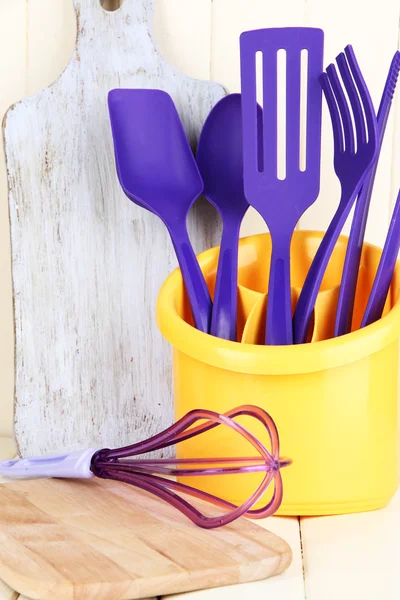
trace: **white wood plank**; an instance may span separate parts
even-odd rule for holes
[[[11,274],[10,241],[8,203],[8,193],[3,146],[0,143],[0,279],[1,285],[0,306],[0,435],[12,435],[12,425],[14,390],[14,343]],[[27,88],[26,56],[27,48],[27,37],[26,4],[25,0],[13,0],[9,2],[0,2],[0,117],[2,117],[10,105],[26,94]]]
[[[213,0],[213,9],[212,37],[211,52],[211,78],[222,83],[231,92],[240,92],[240,63],[239,40],[240,35],[243,31],[267,27],[300,26],[304,25],[305,11],[305,0],[248,0]],[[265,231],[266,227],[264,222],[256,211],[250,208],[242,224],[241,232],[242,236]]]
[[[382,510],[359,514],[317,518],[302,518],[301,525],[306,581],[306,594],[307,600],[368,600],[397,600],[400,596],[399,560],[400,554],[400,494],[398,493],[389,506]]]
[[[76,37],[76,20],[72,0],[27,0],[28,36],[27,62],[28,82],[28,95],[33,94],[53,83],[67,66],[72,54]]]
[[[5,131],[9,177],[12,187],[9,197],[13,246],[13,273],[17,343],[15,431],[22,454],[42,454],[83,446],[122,445],[146,438],[169,424],[172,418],[170,349],[158,331],[154,316],[155,303],[161,284],[176,263],[166,229],[157,218],[129,202],[122,192],[117,179],[106,99],[108,91],[115,87],[157,87],[168,91],[175,100],[192,143],[196,141],[200,129],[211,107],[225,94],[222,86],[192,79],[178,73],[162,58],[154,45],[147,21],[152,15],[152,1],[125,0],[119,11],[105,12],[96,0],[74,0],[80,20],[76,51],[66,70],[51,87],[19,103],[7,115]],[[188,221],[196,251],[209,246],[219,240],[219,228],[212,209],[197,204]]]
[[[264,600],[268,598],[272,600],[305,600],[304,589],[303,571],[300,540],[299,523],[298,518],[284,518],[274,517],[269,519],[258,521],[259,524],[279,536],[290,544],[293,554],[293,561],[289,568],[280,575],[263,581],[200,591],[176,595],[164,596],[163,600],[171,599],[182,600],[242,600],[247,597],[253,600]]]
[[[209,79],[210,74],[211,52],[211,0],[156,0],[154,19],[154,32],[158,47],[168,62],[178,70],[192,77],[202,79]]]
[[[320,27],[325,31],[325,66],[333,61],[346,45],[352,43],[377,110],[391,59],[398,46],[398,29],[400,5],[399,0],[386,0],[383,7],[366,11],[364,0],[339,0],[332,2],[325,0],[307,0],[305,24]],[[333,169],[333,151],[331,121],[325,105],[324,114],[321,192],[317,203],[313,205],[301,220],[301,229],[325,229],[333,215],[338,203],[340,192],[339,184]],[[366,236],[367,241],[382,245],[386,235],[391,197],[391,173],[393,126],[393,117],[388,124],[385,142],[383,147],[372,200]],[[351,219],[350,217],[343,232],[349,233]]]

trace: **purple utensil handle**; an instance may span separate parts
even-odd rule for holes
[[[293,343],[292,309],[291,302],[290,250],[292,234],[292,229],[286,235],[282,235],[283,231],[281,231],[279,236],[274,237],[271,229],[272,245],[272,251],[270,265],[270,271],[268,291],[267,322],[268,344],[275,345],[288,345]]]
[[[346,192],[342,192],[342,197],[346,198],[346,202],[340,204],[322,240],[308,272],[303,288],[297,303],[294,322],[294,335],[295,343],[305,343],[307,338],[308,330],[310,325],[316,299],[328,264],[337,241],[353,205],[359,188],[353,192],[350,201]]]
[[[92,448],[56,456],[44,457],[34,457],[24,458],[7,461],[0,461],[0,475],[7,477],[34,478],[49,478],[53,477],[62,478],[70,478],[87,479],[95,477],[91,470],[91,463],[93,456],[100,450]]]
[[[205,333],[209,333],[211,325],[212,305],[211,297],[190,240],[185,223],[177,221],[173,224],[165,223],[170,235],[181,271],[183,280],[192,312],[194,323],[196,328]]]
[[[351,328],[361,255],[372,193],[379,159],[379,154],[376,162],[367,177],[357,201],[348,243],[339,296],[334,335],[336,337],[350,332]],[[380,153],[399,73],[400,67],[400,54],[398,50],[393,57],[385,84],[377,116],[378,126],[378,144]]]
[[[361,327],[362,328],[373,323],[381,318],[393,276],[400,247],[400,191],[399,191],[381,258],[365,312],[362,320]]]
[[[217,275],[211,324],[211,335],[227,340],[236,341],[237,331],[237,280],[238,258],[238,248],[240,227],[244,214],[237,218],[233,215],[227,214],[223,220],[223,231],[221,241]]]
[[[378,137],[377,122],[372,100],[351,46],[347,46],[344,52],[340,53],[336,59],[337,65],[341,75],[340,79],[335,67],[332,63],[320,77],[321,85],[324,92],[331,118],[334,141],[334,168],[341,185],[341,196],[338,208],[318,249],[308,273],[295,310],[294,319],[294,343],[306,343],[307,336],[316,299],[327,267],[335,245],[356,198],[376,158],[378,150]]]

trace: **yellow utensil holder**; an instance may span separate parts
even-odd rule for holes
[[[397,268],[382,320],[358,331],[381,254],[380,249],[368,244],[364,245],[355,307],[352,333],[335,339],[324,339],[332,329],[332,324],[322,322],[327,314],[330,321],[335,311],[329,310],[329,296],[336,303],[348,238],[340,237],[325,276],[315,311],[311,343],[291,346],[264,346],[254,337],[254,343],[229,342],[200,332],[193,325],[179,269],[170,275],[160,291],[157,306],[157,319],[160,330],[173,347],[175,410],[177,419],[194,408],[206,408],[222,413],[241,404],[255,404],[265,409],[275,421],[280,435],[281,456],[292,458],[293,464],[282,470],[284,495],[279,515],[328,515],[371,510],[386,506],[398,487],[397,409],[400,320],[400,302],[396,291],[400,286],[400,264]],[[248,321],[267,292],[271,246],[269,234],[264,234],[241,239],[239,253],[239,339],[245,334]],[[231,432],[218,428],[179,446],[179,457],[252,456],[246,441],[238,439]],[[252,493],[260,479],[260,474],[192,478],[188,483],[240,504]],[[299,231],[294,234],[291,251],[293,296],[300,290],[323,233]],[[199,260],[211,291],[214,285],[219,249],[215,248],[200,254]],[[262,437],[262,430],[251,430]]]

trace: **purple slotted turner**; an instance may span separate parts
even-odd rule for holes
[[[108,99],[110,117],[114,142],[117,172],[121,186],[130,200],[160,217],[168,229],[182,273],[196,327],[207,334],[210,328],[212,304],[208,289],[190,241],[186,225],[187,215],[193,203],[203,191],[203,183],[177,111],[170,96],[165,91],[146,89],[115,89],[110,92]]]
[[[341,282],[334,333],[335,337],[349,333],[351,329],[353,312],[358,278],[358,274],[368,215],[371,198],[378,164],[378,157],[367,177],[357,200],[351,228]],[[377,116],[379,141],[378,139],[379,153],[382,146],[385,132],[400,69],[400,53],[398,50],[393,57],[385,84]]]
[[[230,94],[218,102],[209,115],[203,127],[199,140],[196,158],[204,183],[204,193],[208,200],[218,209],[223,221],[223,230],[221,242],[210,333],[220,338],[236,341],[237,316],[237,286],[238,246],[240,226],[249,205],[244,193],[243,173],[242,111],[240,94]],[[259,124],[262,125],[262,111],[259,106]],[[262,142],[262,132],[259,126],[259,137]]]
[[[334,65],[332,63],[321,76],[321,82],[331,116],[334,140],[334,167],[341,184],[341,196],[338,208],[323,238],[312,263],[303,286],[294,315],[294,343],[305,343],[316,299],[328,264],[335,245],[356,198],[378,152],[378,140],[377,122],[372,100],[351,46],[347,46],[343,52],[336,59],[343,82],[349,98],[355,125],[354,132],[350,109],[342,85]]]
[[[272,250],[268,296],[266,343],[270,345],[284,345],[293,343],[290,279],[290,247],[292,235],[299,218],[317,199],[320,186],[321,120],[322,94],[318,79],[322,71],[324,35],[322,30],[313,28],[273,28],[246,32],[241,35],[241,63],[243,130],[244,184],[247,200],[260,214],[268,225],[272,240]],[[286,58],[286,106],[285,175],[283,179],[278,178],[278,53],[284,49]],[[263,63],[263,118],[264,140],[263,155],[258,151],[257,136],[258,125],[256,91],[256,56],[258,52],[262,53]],[[306,107],[302,107],[302,78],[306,78]],[[302,113],[306,116],[305,133],[305,144],[302,143],[301,129]],[[301,168],[301,147],[305,147],[305,169]],[[302,54],[307,60],[307,68],[302,68]]]

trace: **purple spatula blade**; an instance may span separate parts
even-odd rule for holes
[[[212,304],[207,286],[193,250],[188,234],[186,223],[188,213],[192,205],[203,190],[203,183],[177,111],[171,98],[165,91],[146,89],[116,89],[109,92],[108,103],[114,143],[117,171],[120,183],[125,193],[131,201],[157,215],[165,224],[169,232],[182,273],[196,327],[202,331],[208,333],[211,321]]]
[[[243,33],[241,37],[241,62],[244,175],[245,193],[248,201],[260,214],[268,225],[272,240],[272,250],[268,296],[266,344],[284,345],[293,343],[290,279],[290,247],[292,235],[298,220],[307,208],[317,199],[320,185],[321,119],[322,96],[318,78],[322,71],[324,36],[322,30],[311,28],[274,28]],[[279,51],[284,52],[285,75],[282,84],[286,91],[286,100],[283,110],[285,114],[285,174],[278,174],[278,105],[277,98],[279,86],[278,55]],[[262,54],[263,92],[263,120],[264,138],[263,157],[258,150],[257,135],[258,122],[256,94],[256,53]],[[301,124],[305,114],[305,144],[301,134]],[[302,104],[302,86],[306,91],[306,106]],[[302,165],[301,150],[305,147],[305,161]]]
[[[378,163],[379,155],[375,164],[368,175],[357,200],[356,206],[351,228],[341,282],[334,333],[335,337],[349,333],[351,329],[353,312],[358,278],[358,274],[368,215],[369,209]],[[392,103],[400,68],[400,52],[397,51],[392,60],[382,96],[377,118],[379,139],[378,144],[380,152]]]

